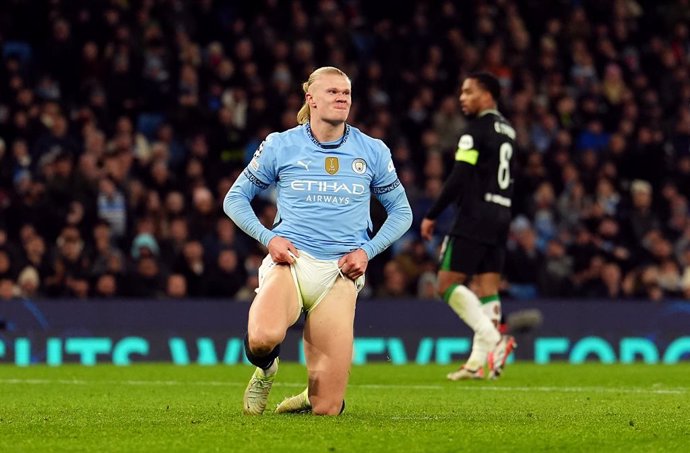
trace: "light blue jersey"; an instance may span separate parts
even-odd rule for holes
[[[224,203],[225,213],[247,233],[265,245],[277,235],[287,238],[298,248],[306,251],[318,259],[336,259],[361,247],[370,259],[387,247],[409,229],[412,219],[411,210],[393,164],[390,151],[382,141],[369,137],[354,127],[347,125],[343,137],[334,143],[321,144],[313,136],[307,123],[284,132],[270,134],[255,153],[252,160],[227,194]],[[249,205],[252,198],[272,185],[276,186],[278,215],[271,231],[261,225]],[[372,193],[383,203],[389,217],[373,240],[369,207]]]

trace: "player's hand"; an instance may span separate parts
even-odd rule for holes
[[[361,249],[358,249],[345,255],[338,260],[338,266],[342,274],[354,281],[365,273],[369,260],[365,251]]]
[[[422,239],[429,241],[432,240],[436,222],[437,221],[426,218],[421,221],[420,232]]]
[[[276,236],[268,242],[268,250],[271,257],[274,262],[280,264],[284,263],[289,264],[293,264],[295,260],[295,257],[299,257],[299,253],[293,244],[288,239],[278,236]]]

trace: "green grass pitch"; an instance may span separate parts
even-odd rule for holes
[[[143,451],[330,452],[590,451],[661,452],[690,450],[690,364],[668,365],[583,365],[518,363],[510,365],[499,381],[450,382],[444,379],[451,366],[399,366],[380,364],[353,367],[348,391],[346,413],[339,417],[318,417],[307,415],[276,415],[268,410],[263,416],[249,417],[241,414],[242,392],[253,370],[246,366],[180,366],[156,364],[119,367],[104,365],[95,366],[29,367],[0,366],[0,452],[48,451]],[[303,365],[282,363],[268,404],[271,409],[284,397],[301,391],[307,377]]]

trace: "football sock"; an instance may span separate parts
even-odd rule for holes
[[[249,347],[248,340],[248,335],[245,335],[244,341],[244,345],[245,353],[249,361],[254,365],[264,370],[266,374],[273,374],[269,372],[272,372],[274,368],[278,368],[274,365],[275,359],[280,355],[280,344],[275,347],[268,355],[264,356],[258,356],[252,353]]]
[[[454,285],[446,291],[444,297],[451,308],[475,333],[472,350],[466,365],[470,369],[474,370],[484,366],[489,352],[500,339],[500,335],[490,320],[485,314],[481,307],[481,304],[477,296],[464,285]]]
[[[501,303],[498,294],[493,294],[495,295],[485,296],[480,298],[482,310],[497,328],[499,327],[501,319]]]

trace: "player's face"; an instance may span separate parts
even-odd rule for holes
[[[351,86],[349,80],[344,76],[337,74],[324,74],[316,79],[312,84],[307,95],[307,100],[309,103],[311,114],[319,119],[333,124],[344,123],[348,117],[351,105]]]
[[[459,99],[463,113],[470,116],[477,115],[480,111],[484,109],[484,105],[486,101],[487,92],[481,88],[476,79],[465,79],[462,86]]]

